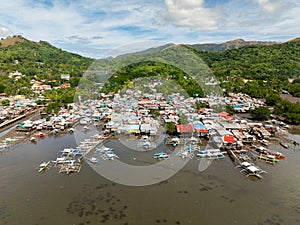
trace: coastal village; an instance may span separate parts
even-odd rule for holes
[[[275,142],[281,145],[283,149],[289,148],[289,145],[295,145],[299,143],[285,143],[280,141],[279,137],[287,133],[288,125],[275,119],[261,122],[253,121],[239,117],[250,110],[264,105],[263,101],[251,98],[244,94],[231,94],[227,97],[185,98],[178,93],[165,96],[161,93],[147,94],[140,91],[127,89],[124,93],[117,93],[101,94],[99,99],[69,104],[67,109],[61,109],[58,114],[53,114],[47,118],[34,117],[40,114],[42,107],[36,104],[36,99],[26,99],[21,96],[16,97],[1,96],[2,100],[8,99],[10,104],[6,106],[1,106],[1,129],[10,131],[1,137],[0,152],[8,151],[13,145],[26,141],[36,142],[48,135],[55,135],[67,133],[72,133],[78,129],[89,130],[94,126],[98,132],[87,139],[81,141],[78,147],[62,149],[57,158],[43,162],[36,168],[42,173],[51,167],[58,167],[60,173],[66,173],[79,172],[84,161],[98,165],[103,160],[113,160],[119,158],[114,150],[105,146],[104,143],[111,138],[134,138],[140,151],[151,152],[155,160],[166,160],[171,157],[179,157],[184,160],[191,159],[220,160],[226,156],[230,157],[235,167],[239,168],[248,177],[262,178],[262,174],[267,172],[254,163],[259,160],[274,164],[285,158],[283,152],[275,152],[268,148],[269,142]],[[167,153],[159,150],[157,141],[162,134],[167,134],[163,141],[165,145],[169,145],[171,150]],[[226,105],[231,105],[237,114],[231,115],[224,110]],[[222,106],[216,112],[214,105]]]

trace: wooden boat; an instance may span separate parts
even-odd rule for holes
[[[9,143],[16,142],[19,140],[15,138],[6,138],[2,141],[5,143]]]
[[[34,136],[34,137],[38,137],[43,138],[47,136],[48,135],[42,132],[37,132],[39,133],[35,133]]]
[[[286,156],[279,152],[274,152],[268,151],[268,154],[271,155],[275,156],[276,159],[285,159],[286,157]]]
[[[192,159],[195,155],[193,151],[191,151],[188,149],[184,147],[175,155],[178,155],[180,158],[185,159]]]
[[[51,161],[57,165],[60,164],[66,164],[74,162],[76,162],[76,160],[70,158],[64,157],[58,157],[60,158],[55,159],[57,160]]]
[[[31,142],[35,142],[36,141],[36,137],[32,136],[30,139]]]
[[[74,157],[78,156],[82,156],[83,154],[80,150],[71,148],[67,148],[61,151],[62,156],[74,156]]]
[[[268,154],[267,155],[263,154],[261,154],[257,156],[257,158],[265,161],[271,163],[276,163],[280,161],[274,157],[276,156]]]
[[[169,154],[162,152],[157,152],[159,153],[155,153],[153,157],[153,158],[161,160],[164,160],[169,158]]]
[[[267,172],[261,169],[257,166],[252,163],[248,162],[241,162],[237,167],[241,168],[241,171],[239,172],[242,172],[246,174],[246,177],[251,176],[252,176],[256,177],[260,179],[264,178],[260,175],[263,173],[267,173]]]
[[[257,147],[256,150],[258,153],[266,155],[271,155],[275,156],[276,159],[284,159],[285,157],[282,153],[278,152],[274,152],[270,151],[265,148],[261,146],[259,147]]]
[[[44,162],[39,165],[38,167],[38,171],[39,173],[44,172],[47,170],[50,164],[50,161],[46,162]]]
[[[197,154],[198,157],[213,159],[220,159],[225,158],[224,154],[227,152],[223,152],[218,149],[211,149],[209,150],[199,150]]]
[[[265,139],[264,139],[260,141],[261,144],[265,146],[268,146],[269,145],[269,141]]]
[[[119,157],[114,151],[112,148],[108,148],[108,147],[103,146],[100,148],[96,148],[96,151],[94,151],[100,153],[100,154],[102,158],[102,159],[107,160],[107,159],[111,160],[118,159]]]
[[[113,160],[119,158],[117,154],[112,150],[108,151],[105,153],[105,155],[107,158],[108,159]]]
[[[97,158],[93,157],[91,158],[84,158],[89,162],[95,164],[99,164],[99,160]]]
[[[283,142],[279,142],[280,145],[285,148],[288,149],[288,145],[284,144]]]
[[[10,145],[4,144],[2,145],[0,145],[0,149],[6,149],[10,147]]]

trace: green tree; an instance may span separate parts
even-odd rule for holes
[[[3,99],[1,103],[2,105],[3,106],[9,106],[10,104],[10,100],[6,99],[4,99],[4,101]]]
[[[0,93],[3,93],[6,88],[6,86],[2,83],[0,83]]]
[[[226,112],[231,115],[234,115],[235,113],[235,112],[234,108],[230,105],[226,105]]]
[[[150,113],[154,118],[158,118],[160,115],[160,110],[158,109],[150,109]]]
[[[181,124],[188,124],[189,122],[187,116],[183,114],[181,114],[179,115],[179,119],[178,123]]]
[[[267,107],[258,107],[251,111],[252,115],[254,115],[256,118],[266,120],[264,119],[269,119],[270,117],[271,112],[270,111]]]
[[[269,94],[266,98],[266,104],[270,106],[273,106],[277,104],[281,99],[281,98],[278,94],[274,94],[273,93]]]
[[[172,134],[176,132],[176,124],[172,122],[168,122],[166,123],[165,124],[166,132]]]

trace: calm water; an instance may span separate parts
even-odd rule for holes
[[[50,136],[36,144],[26,143],[19,145],[0,155],[0,224],[17,225],[30,225],[37,224],[44,225],[101,224],[126,225],[157,225],[173,224],[220,225],[241,224],[245,225],[264,224],[300,224],[300,151],[293,147],[287,151],[279,146],[271,146],[285,153],[287,158],[274,166],[268,165],[262,162],[257,164],[269,172],[262,181],[255,181],[248,179],[235,168],[227,156],[224,160],[216,161],[204,172],[198,172],[198,160],[192,160],[178,173],[168,180],[159,184],[143,187],[131,187],[113,183],[100,176],[91,168],[86,163],[79,174],[66,175],[58,174],[58,170],[54,168],[41,175],[34,169],[40,162],[56,158],[59,150],[65,147],[76,147],[75,136],[68,135],[57,138]],[[114,147],[121,157],[126,157],[126,148],[116,140],[111,140],[108,145]],[[137,152],[135,163],[152,160],[148,153]],[[290,136],[296,139],[300,142],[299,136]],[[129,163],[131,158],[126,159]]]

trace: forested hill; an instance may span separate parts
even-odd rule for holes
[[[214,43],[198,44],[194,44],[190,46],[198,50],[208,51],[212,51],[221,52],[226,50],[235,49],[242,47],[248,46],[259,45],[271,45],[278,44],[277,42],[273,42],[257,41],[246,41],[242,39],[238,39],[230,41],[218,44]]]
[[[30,41],[20,36],[17,36],[0,41],[0,93],[5,92],[12,95],[19,94],[30,96],[34,94],[30,89],[32,85],[29,81],[33,79],[57,88],[66,82],[71,83],[71,88],[53,89],[44,93],[46,97],[53,100],[53,104],[48,107],[50,111],[73,101],[76,87],[84,72],[94,66],[96,70],[102,69],[103,65],[111,71],[115,73],[104,88],[110,91],[120,88],[131,80],[141,76],[157,76],[170,77],[178,82],[189,95],[203,94],[191,77],[199,71],[210,74],[210,69],[219,82],[225,94],[229,92],[241,92],[257,98],[267,98],[267,102],[271,105],[276,105],[274,112],[280,115],[285,114],[290,121],[300,123],[300,104],[292,105],[285,101],[281,101],[278,94],[283,90],[290,92],[293,96],[300,97],[300,42],[299,38],[281,44],[263,45],[251,45],[219,52],[198,50],[189,45],[167,45],[157,51],[153,48],[140,54],[131,54],[127,57],[118,57],[114,59],[104,60],[100,63],[98,68],[93,59],[88,58],[61,50],[43,41],[36,42]],[[147,62],[157,56],[174,61],[173,65],[167,65],[162,62]],[[190,69],[188,74],[177,68],[179,64]],[[61,74],[71,74],[71,81],[61,79]],[[19,78],[8,75],[17,71],[25,75]],[[92,92],[88,90],[81,95],[89,97]],[[204,62],[199,63],[199,55]],[[143,57],[139,64],[139,57]],[[83,80],[87,81],[87,77]]]
[[[254,97],[265,97],[267,93],[271,90],[278,93],[285,89],[295,96],[300,96],[300,83],[298,78],[300,74],[300,39],[295,39],[284,43],[268,45],[251,45],[234,49],[226,50],[222,52],[206,51],[198,50],[189,45],[182,45],[198,54],[207,64],[214,74],[221,82],[226,91],[244,92]],[[71,74],[71,80],[70,82],[73,87],[77,84],[83,72],[91,65],[94,60],[61,50],[44,41],[36,42],[30,41],[20,36],[17,36],[0,41],[0,74],[1,72],[0,80],[2,87],[0,91],[5,91],[13,93],[11,87],[17,84],[9,84],[6,78],[9,73],[17,70],[26,76],[17,85],[22,81],[24,87],[34,77],[38,80],[59,80],[61,74]],[[176,45],[170,44],[157,49],[146,50],[142,52],[134,54],[129,54],[127,58],[142,56],[157,54],[173,54],[175,51],[164,51],[168,49],[176,48]],[[294,79],[293,83],[288,82],[288,78]],[[118,59],[122,60],[123,57],[117,57],[115,61],[116,64]],[[127,74],[123,74],[124,81]],[[187,63],[190,60],[186,59]]]
[[[299,81],[300,71],[300,40],[296,39],[295,40],[279,44],[268,46],[248,46],[236,49],[229,50],[222,52],[215,52],[195,50],[213,71],[215,76],[227,83],[227,87],[228,91],[233,91],[237,92],[242,91],[247,92],[254,97],[265,97],[269,90],[275,92],[279,92],[283,89],[287,89],[295,96],[300,97],[300,91]],[[288,78],[294,79],[293,83],[289,82]]]
[[[86,70],[93,61],[93,59],[83,57],[77,54],[70,53],[57,48],[44,41],[34,42],[26,39],[20,36],[15,36],[0,41],[0,72],[5,75],[16,70],[29,77],[36,75],[41,79],[58,79],[61,74],[69,74],[73,77],[81,76],[82,72]]]

